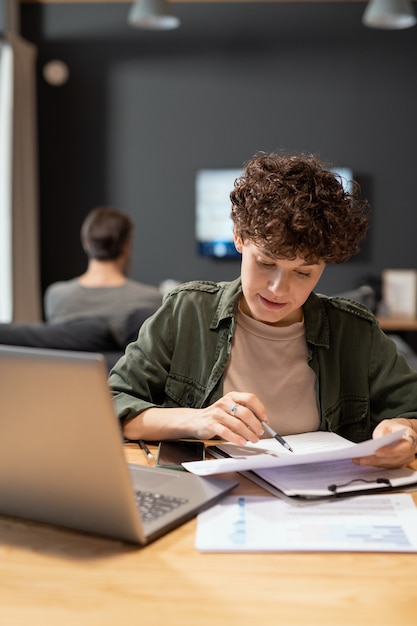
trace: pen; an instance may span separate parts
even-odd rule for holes
[[[142,449],[144,453],[149,460],[153,460],[154,458],[153,454],[151,453],[149,449],[144,442],[145,441],[139,440],[137,442],[138,446]]]
[[[262,423],[264,427],[270,435],[274,438],[284,447],[290,451],[293,452],[293,450],[289,444],[278,434],[265,422],[263,420]]]

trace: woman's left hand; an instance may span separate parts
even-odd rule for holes
[[[374,439],[405,428],[406,430],[401,440],[393,444],[382,447],[376,451],[374,455],[365,457],[361,457],[353,460],[353,462],[359,465],[366,465],[387,468],[399,468],[410,463],[415,460],[415,456],[417,452],[417,433],[413,429],[408,419],[401,420],[401,418],[394,418],[381,421],[372,433]]]

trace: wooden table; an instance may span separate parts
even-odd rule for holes
[[[141,626],[317,626],[415,626],[417,622],[417,554],[397,554],[311,553],[305,554],[199,554],[194,547],[196,520],[191,521],[145,548],[134,547],[115,541],[93,537],[25,521],[0,516],[0,626],[118,626],[124,623]],[[128,462],[146,463],[143,452],[129,444],[125,449]],[[263,491],[240,476],[239,494],[259,493]]]

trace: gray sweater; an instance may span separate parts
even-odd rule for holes
[[[107,322],[117,341],[122,344],[125,336],[127,319],[130,313],[139,308],[146,307],[159,307],[162,301],[162,295],[157,287],[128,279],[123,285],[111,287],[85,287],[79,284],[78,279],[76,278],[71,280],[58,282],[49,286],[45,292],[44,303],[46,322],[57,323],[94,317],[101,319]]]

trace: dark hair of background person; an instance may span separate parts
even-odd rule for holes
[[[130,218],[125,214],[110,207],[97,207],[90,212],[85,219],[82,225],[81,232],[81,240],[84,249],[89,258],[104,261],[117,259],[121,256],[127,243],[129,243],[134,226]]]

